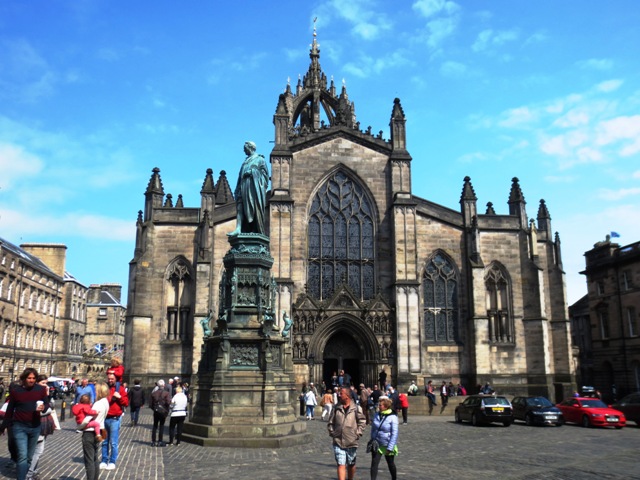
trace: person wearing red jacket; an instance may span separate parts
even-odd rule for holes
[[[100,469],[109,470],[115,470],[118,452],[119,431],[122,417],[124,412],[124,408],[128,406],[129,400],[125,390],[121,385],[117,390],[116,385],[116,376],[112,373],[107,373],[107,385],[109,389],[109,394],[107,398],[109,402],[109,409],[105,421],[105,429],[107,430],[108,440],[103,442],[102,447],[102,461],[100,465]]]
[[[408,423],[408,412],[409,404],[408,397],[405,393],[400,393],[399,396],[399,403],[401,408],[403,421],[403,425]]]

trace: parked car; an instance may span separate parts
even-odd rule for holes
[[[511,404],[507,398],[503,396],[471,395],[455,408],[455,420],[458,424],[464,421],[470,421],[474,426],[496,422],[502,423],[506,427],[510,426],[513,420]]]
[[[638,425],[640,425],[640,391],[632,394],[628,395],[619,401],[613,404],[611,407],[624,413],[625,417],[629,420],[634,421]]]
[[[540,396],[535,396],[531,397],[516,397],[511,401],[514,420],[523,420],[528,425],[552,425],[561,426],[564,422],[562,411],[554,405],[551,401],[544,397]]]
[[[609,407],[599,399],[593,398],[575,397],[566,400],[557,405],[563,414],[565,422],[575,423],[580,424],[584,427],[599,426],[613,426],[619,430],[626,425],[626,418],[623,412]]]

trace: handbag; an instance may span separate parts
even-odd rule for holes
[[[169,412],[167,408],[164,405],[157,403],[154,408],[154,412],[164,417],[166,417],[167,416]]]
[[[369,453],[378,451],[380,447],[379,442],[375,439],[370,439],[367,444],[366,448],[366,452]]]
[[[376,438],[373,438],[368,441],[366,449],[367,454],[368,453],[373,453],[378,451],[380,447],[380,445]],[[382,425],[387,418],[388,416],[387,414],[382,420],[378,428],[378,431]]]

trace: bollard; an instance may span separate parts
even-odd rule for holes
[[[65,421],[66,409],[66,399],[63,398],[61,404],[61,408],[60,421],[63,422]]]

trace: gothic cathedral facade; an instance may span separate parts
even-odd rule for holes
[[[517,178],[512,180],[508,214],[497,214],[490,203],[483,214],[477,211],[477,199],[469,177],[463,179],[459,210],[451,209],[412,195],[411,156],[407,148],[404,113],[399,98],[392,102],[389,139],[361,128],[344,85],[339,92],[320,67],[318,46],[314,38],[309,69],[293,90],[289,85],[279,99],[274,117],[275,145],[270,155],[271,187],[267,216],[274,277],[277,285],[278,327],[283,327],[283,311],[294,321],[290,332],[296,383],[328,381],[334,371],[345,369],[357,383],[375,384],[383,367],[402,389],[413,379],[421,386],[427,379],[452,381],[472,387],[489,382],[502,393],[545,394],[558,400],[576,386],[559,237],[551,231],[551,219],[544,200],[540,201],[536,221],[527,219],[526,203]],[[165,193],[157,167],[146,190],[144,211],[139,211],[134,257],[130,265],[125,358],[129,379],[139,378],[148,384],[174,374],[195,382],[203,343],[202,321],[211,316],[210,327],[215,329],[224,256],[229,249],[227,234],[235,228],[235,202],[224,170],[215,182],[211,168],[206,171],[199,207],[189,208]]]

